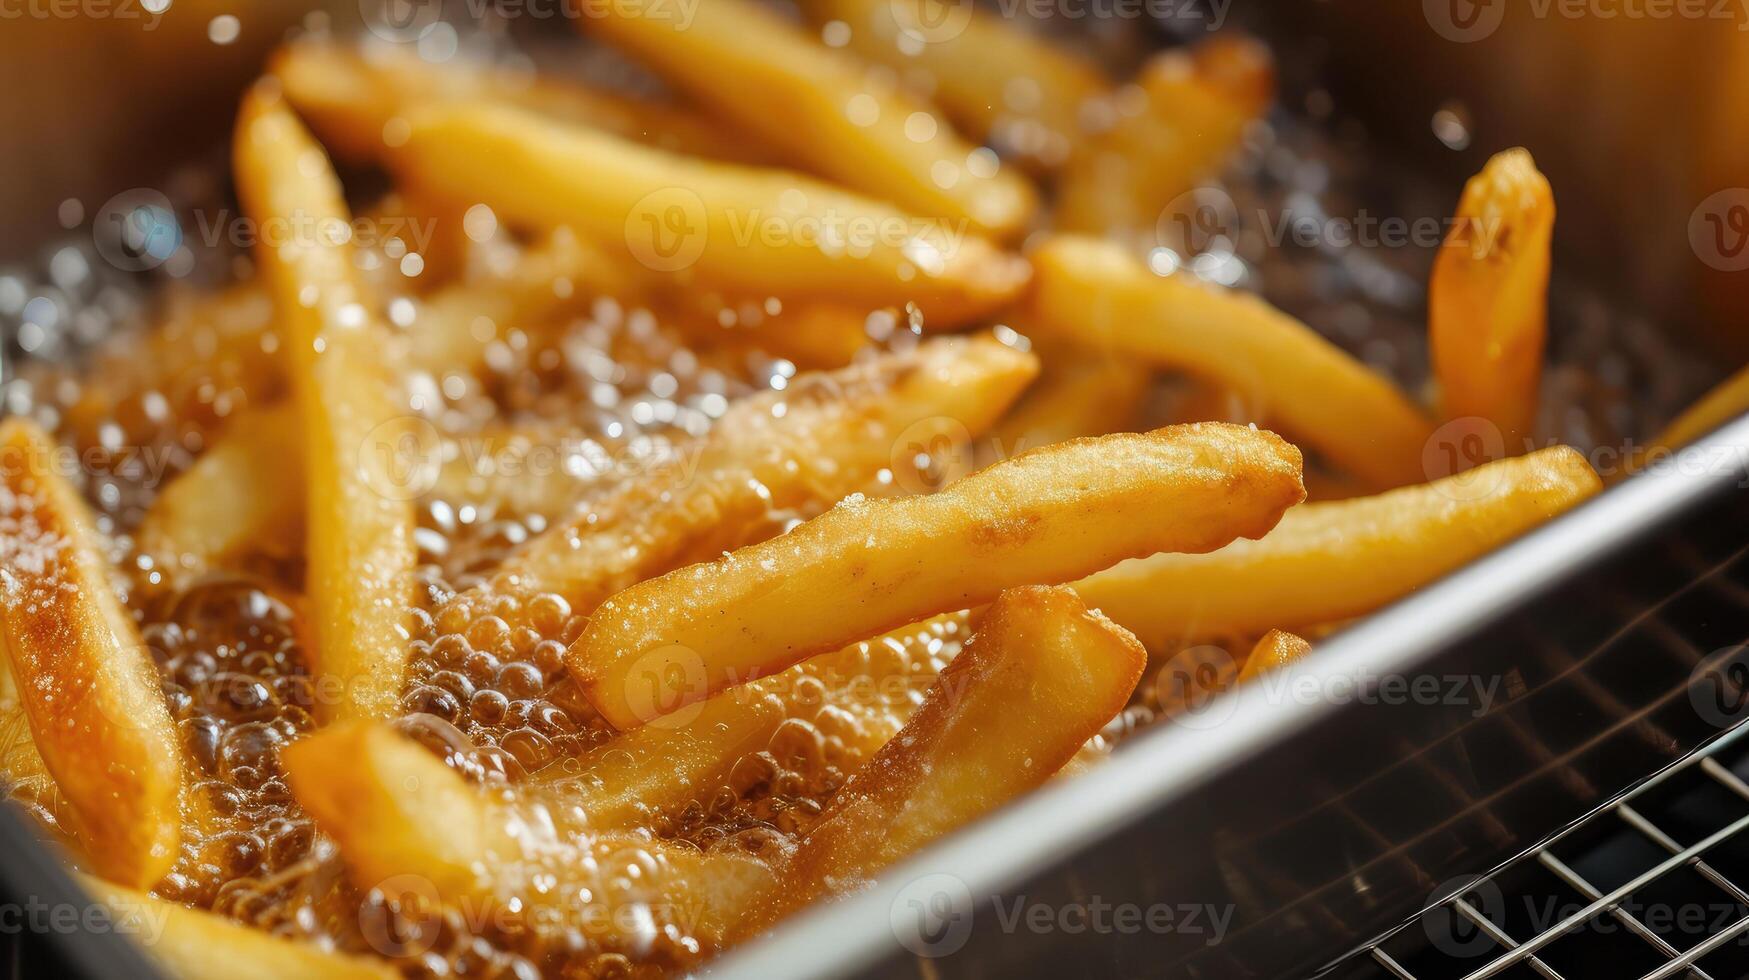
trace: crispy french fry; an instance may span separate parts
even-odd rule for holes
[[[0,785],[0,797],[20,803],[41,820],[39,831],[46,839],[53,840],[69,853],[78,854],[83,848],[77,837],[78,816],[60,792],[36,745],[4,644],[4,633],[0,630]]]
[[[955,326],[991,313],[1016,296],[1029,276],[1023,260],[1001,251],[987,239],[901,213],[884,204],[787,171],[754,169],[682,157],[494,103],[430,105],[410,114],[411,133],[404,144],[387,152],[390,168],[412,184],[438,196],[486,203],[511,224],[542,230],[566,224],[654,272],[692,272],[706,282],[731,291],[877,306],[914,304],[935,324]],[[507,161],[514,161],[518,180],[501,180]]]
[[[79,881],[96,902],[107,909],[117,932],[132,936],[168,975],[184,980],[394,980],[402,975],[384,962],[325,951],[313,945],[285,939],[231,921],[214,914],[187,907],[83,875]]]
[[[875,501],[849,500],[782,536],[635,586],[602,603],[566,658],[582,690],[609,724],[623,730],[863,637],[941,612],[985,604],[1006,587],[1068,581],[1121,560],[1166,551],[1212,551],[1241,536],[1260,537],[1303,495],[1300,452],[1269,432],[1210,423],[1079,440],[1026,453],[973,474],[932,495]]]
[[[1262,676],[1292,663],[1310,652],[1312,644],[1295,634],[1272,628],[1254,646],[1238,675],[1238,681],[1243,682]]]
[[[589,31],[624,48],[691,95],[810,170],[876,199],[889,200],[915,215],[970,224],[999,237],[1016,235],[1031,220],[1037,195],[1021,175],[1004,170],[992,152],[977,153],[928,107],[872,82],[865,66],[848,54],[825,47],[774,14],[747,0],[717,0],[695,6],[685,20],[673,16],[679,8],[653,0],[627,0],[586,21]]]
[[[766,748],[782,725],[791,718],[820,724],[821,709],[832,706],[832,734],[837,740],[838,757],[831,760],[842,769],[856,769],[897,732],[911,706],[910,699],[934,680],[929,658],[917,656],[918,649],[965,634],[968,616],[962,612],[934,618],[808,661],[781,673],[707,699],[693,712],[677,713],[622,734],[580,758],[575,766],[549,766],[532,780],[533,794],[555,809],[574,807],[587,815],[588,825],[606,830],[633,825],[652,814],[671,813],[715,789],[743,757]]]
[[[987,140],[1038,171],[1050,171],[1066,160],[1081,131],[1081,116],[1088,103],[1110,91],[1110,83],[1098,67],[1073,52],[1010,25],[974,7],[935,0],[809,0],[801,6],[816,25],[838,20],[849,26],[847,47],[868,61],[884,64],[902,73],[921,72],[927,76],[934,100],[960,129],[976,139]]]
[[[355,162],[378,157],[384,144],[399,139],[404,113],[421,102],[489,98],[679,153],[747,163],[769,163],[773,157],[758,142],[739,138],[713,125],[706,117],[684,108],[496,67],[462,57],[438,64],[424,60],[411,46],[387,44],[358,47],[317,40],[292,43],[276,53],[269,70],[283,83],[287,96],[332,151]]]
[[[10,662],[10,656],[5,653],[2,634],[0,634],[0,776],[13,788],[32,798],[45,800],[55,792],[53,778],[36,748]]]
[[[78,837],[94,868],[106,877],[132,885],[149,886],[165,874],[175,858],[181,836],[179,802],[183,778],[176,735],[160,690],[156,667],[132,620],[114,591],[100,545],[83,501],[54,466],[60,457],[53,442],[32,423],[16,417],[0,426],[0,629],[37,750],[76,818]]]
[[[1067,231],[1108,234],[1155,244],[1159,222],[1175,220],[1167,209],[1200,181],[1216,174],[1240,142],[1244,129],[1266,110],[1274,95],[1273,63],[1266,46],[1249,38],[1216,36],[1187,51],[1170,51],[1151,60],[1136,80],[1144,99],[1113,97],[1111,129],[1083,141],[1063,171],[1056,214],[1057,227]]]
[[[1491,463],[1453,477],[1364,498],[1307,504],[1291,509],[1271,533],[1258,542],[1238,542],[1204,556],[1159,555],[1118,565],[1074,584],[1082,598],[1151,644],[1281,628],[1295,629],[1364,615],[1404,596],[1587,499],[1601,488],[1596,474],[1580,453],[1566,447],[1558,447]]]
[[[281,755],[288,782],[300,803],[341,846],[343,856],[361,887],[369,888],[401,874],[417,874],[429,880],[443,902],[456,903],[481,891],[491,867],[519,860],[526,852],[513,818],[418,744],[381,723],[346,721],[287,747]]]
[[[1040,378],[979,444],[980,461],[987,464],[1032,449],[1080,437],[1102,435],[1132,428],[1152,377],[1146,367],[1110,358],[1063,350],[1045,358]]]
[[[588,612],[605,598],[644,579],[745,544],[754,530],[767,528],[771,511],[823,506],[871,486],[881,469],[898,469],[906,444],[965,443],[992,423],[1035,375],[1036,359],[987,337],[934,339],[907,353],[889,355],[830,374],[798,377],[785,391],[767,393],[738,402],[697,444],[680,447],[677,460],[590,502],[579,520],[549,529],[507,560],[495,579],[500,590],[518,588],[557,593],[577,612]]]
[[[1138,358],[1185,371],[1236,390],[1270,422],[1374,486],[1382,489],[1423,480],[1423,451],[1434,430],[1427,416],[1387,379],[1352,358],[1310,328],[1254,296],[1196,283],[1187,275],[1157,276],[1115,244],[1069,236],[1052,237],[1033,254],[1037,280],[1028,307],[1028,325],[1044,335],[1061,337],[1118,357]]]
[[[151,584],[169,587],[196,578],[246,549],[291,556],[301,552],[304,514],[302,451],[296,408],[285,403],[268,408],[243,412],[193,465],[162,490],[136,533],[140,552],[153,560],[156,576]]]
[[[945,669],[909,723],[835,797],[784,868],[782,893],[774,896],[763,921],[770,921],[820,896],[853,889],[878,871],[1048,780],[1123,707],[1142,676],[1147,653],[1135,638],[1097,613],[1088,611],[1067,588],[1030,587],[1005,591],[993,605],[962,653]]]
[[[387,333],[371,314],[353,268],[351,247],[331,230],[348,219],[339,186],[323,154],[275,92],[259,86],[246,96],[235,135],[236,180],[246,211],[261,223],[309,224],[314,233],[259,250],[258,259],[269,282],[288,349],[288,366],[297,406],[306,481],[308,585],[315,636],[313,674],[340,689],[337,702],[316,705],[322,715],[341,718],[385,716],[395,710],[405,669],[413,587],[413,512],[399,455],[412,435],[406,410],[398,408],[386,357]]]
[[[639,938],[614,929],[635,906],[647,905],[658,929],[669,919],[705,942],[717,942],[755,896],[774,884],[769,867],[751,857],[700,852],[639,836],[599,835],[572,841],[558,839],[543,815],[486,795],[416,743],[381,723],[341,723],[285,749],[282,759],[292,791],[321,827],[338,841],[352,877],[361,889],[388,887],[411,878],[425,888],[400,898],[439,903],[496,921],[502,914],[574,924],[605,948],[635,948]],[[609,884],[628,863],[636,867],[630,884]],[[536,889],[534,882],[545,874],[557,881]]]
[[[1516,149],[1497,154],[1466,186],[1451,230],[1435,261],[1429,289],[1429,343],[1441,407],[1446,418],[1482,417],[1499,427],[1508,456],[1522,453],[1532,433],[1543,362],[1555,205],[1549,183],[1526,150]]]

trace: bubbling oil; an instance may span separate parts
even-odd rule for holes
[[[563,658],[588,616],[558,595],[492,589],[490,575],[519,545],[550,529],[556,516],[438,492],[419,502],[411,656],[397,727],[528,824],[555,828],[545,856],[509,873],[529,882],[531,903],[563,908],[568,898],[618,896],[636,910],[625,929],[595,930],[559,915],[542,922],[481,917],[456,908],[421,916],[394,895],[355,887],[340,854],[288,792],[280,751],[313,730],[318,692],[309,674],[298,560],[252,557],[225,574],[170,588],[129,537],[162,485],[187,467],[236,413],[286,395],[270,364],[278,344],[262,294],[240,291],[178,318],[169,344],[149,330],[112,338],[92,374],[126,378],[125,364],[177,356],[177,348],[224,351],[143,388],[95,386],[59,364],[29,371],[7,384],[8,410],[34,415],[68,444],[102,451],[81,487],[98,512],[190,764],[189,834],[158,894],[277,934],[389,959],[413,977],[645,976],[690,970],[715,951],[686,918],[639,899],[672,873],[652,844],[591,847],[587,824],[522,787],[584,777],[576,760],[614,737],[570,676]],[[491,324],[484,374],[406,377],[410,405],[447,438],[464,441],[498,427],[548,434],[561,449],[553,459],[585,502],[605,478],[576,448],[702,436],[738,396],[788,385],[797,367],[730,332],[716,345],[668,328],[649,312],[601,299],[555,331]],[[791,849],[857,767],[904,723],[970,632],[963,614],[856,646],[826,668],[813,661],[786,673],[785,716],[769,739],[677,811],[648,813],[642,833],[666,846],[778,858]],[[1257,289],[1408,386],[1421,382],[1421,300],[1412,271],[1426,259],[1409,251],[1302,252],[1264,245],[1256,228],[1239,228],[1230,252],[1171,256],[1193,274]],[[1694,369],[1648,338],[1656,333],[1600,304],[1557,303],[1576,329],[1554,331],[1550,432],[1585,448],[1664,416],[1693,389]],[[1288,212],[1286,202],[1310,196],[1331,214],[1350,213],[1365,170],[1314,130],[1258,127],[1229,187],[1240,215]],[[1186,708],[1185,663],[1161,650],[1131,705],[1089,745],[1091,756]],[[16,785],[8,790],[54,838],[66,821],[51,787]],[[1229,684],[1250,637],[1197,652]],[[0,731],[0,753],[16,750],[27,733]],[[910,339],[887,323],[874,333],[889,345]],[[771,535],[809,514],[772,514]],[[1658,404],[1634,405],[1630,396],[1651,390],[1655,380]]]
[[[279,753],[315,728],[320,692],[308,670],[301,560],[251,555],[224,573],[173,584],[133,548],[131,534],[161,486],[185,469],[234,414],[285,395],[283,383],[247,384],[264,376],[257,346],[275,347],[251,303],[237,301],[177,315],[183,340],[222,351],[234,336],[258,336],[235,354],[173,372],[162,386],[86,388],[72,371],[36,373],[11,397],[73,445],[105,450],[84,480],[126,582],[125,596],[158,666],[166,701],[190,768],[182,851],[155,893],[272,932],[340,950],[385,956],[413,976],[639,976],[684,972],[715,951],[686,917],[652,899],[668,869],[662,848],[772,855],[789,847],[868,749],[895,732],[956,646],[963,624],[938,624],[851,656],[854,662],[883,657],[882,671],[908,683],[869,694],[853,714],[834,707],[830,679],[798,669],[793,712],[769,741],[680,814],[650,814],[647,845],[603,845],[586,825],[515,791],[534,774],[551,775],[614,736],[569,675],[563,655],[588,621],[561,596],[491,587],[490,575],[513,551],[565,515],[519,511],[504,503],[434,492],[418,503],[416,584],[408,671],[396,726],[529,826],[559,828],[528,866],[501,872],[526,884],[523,913],[508,919],[454,908],[424,916],[391,895],[354,886],[339,850],[301,809],[287,784]],[[447,439],[478,438],[490,465],[499,446],[486,432],[530,433],[556,447],[543,480],[573,479],[578,500],[628,475],[566,455],[585,445],[660,455],[662,445],[702,435],[736,397],[787,384],[796,368],[739,340],[717,347],[684,341],[648,313],[602,300],[541,346],[513,329],[494,339],[483,376],[405,379],[413,403]],[[632,912],[609,928],[578,922],[566,903],[588,909],[591,896]],[[50,835],[58,832],[57,799],[15,787]],[[763,531],[776,535],[810,514],[774,513]],[[126,353],[101,358],[96,372],[112,380]],[[153,349],[149,333],[122,342],[138,356]]]

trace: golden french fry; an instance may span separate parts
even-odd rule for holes
[[[281,756],[292,792],[325,831],[337,840],[354,881],[364,889],[407,890],[396,898],[445,905],[494,922],[504,915],[572,924],[602,947],[635,949],[639,937],[616,928],[636,906],[644,906],[658,930],[670,921],[705,943],[716,943],[756,895],[774,883],[768,866],[748,856],[701,852],[635,835],[595,835],[572,841],[555,834],[546,815],[488,795],[409,738],[380,723],[342,723],[287,747]],[[613,881],[629,866],[633,868],[631,881]],[[553,880],[536,888],[543,875]]]
[[[1089,612],[1067,588],[1028,587],[1006,591],[994,603],[965,649],[942,673],[909,723],[838,793],[783,870],[783,889],[766,910],[766,922],[823,895],[854,889],[873,874],[1042,783],[1070,762],[1082,745],[1122,709],[1141,678],[1147,657],[1138,640],[1096,612]]]
[[[1197,283],[1185,273],[1158,277],[1118,245],[1078,237],[1060,235],[1047,241],[1032,254],[1037,280],[1027,307],[1029,325],[1045,336],[1058,336],[1120,358],[1135,358],[1186,371],[1239,392],[1261,414],[1293,437],[1376,487],[1398,486],[1423,480],[1423,451],[1434,431],[1428,417],[1390,381],[1354,359],[1308,327],[1255,296]]]
[[[918,219],[880,203],[787,171],[746,168],[678,156],[497,104],[463,103],[426,106],[410,114],[410,135],[403,145],[388,151],[389,167],[412,184],[440,197],[485,203],[510,224],[538,229],[569,225],[656,273],[689,273],[729,291],[881,306],[914,303],[933,324],[955,326],[991,313],[1016,296],[1029,276],[1024,261],[1001,251],[988,240],[932,219]],[[506,161],[514,161],[518,180],[501,180]]]
[[[798,376],[787,388],[738,401],[701,441],[680,448],[676,460],[593,500],[579,519],[547,530],[506,561],[494,580],[499,589],[523,589],[560,594],[579,613],[587,613],[605,598],[644,579],[717,554],[768,533],[770,512],[822,506],[871,486],[883,468],[906,480],[902,464],[918,451],[955,453],[996,419],[1035,375],[1036,359],[988,337],[933,339],[906,353],[895,353],[830,374]]]
[[[1295,634],[1272,628],[1254,646],[1238,675],[1238,682],[1248,681],[1286,666],[1306,655],[1311,649],[1311,644]]]
[[[257,256],[274,295],[296,401],[306,482],[308,586],[315,634],[313,673],[324,686],[338,686],[338,698],[326,697],[316,707],[325,717],[383,717],[395,711],[405,670],[413,588],[413,510],[400,455],[412,437],[407,410],[399,408],[386,361],[388,334],[374,318],[353,269],[351,245],[333,231],[349,220],[338,183],[320,149],[276,94],[259,86],[246,95],[234,139],[236,181],[246,211],[265,227],[271,222],[311,229],[275,247],[264,243]]]
[[[1435,260],[1429,291],[1429,338],[1431,358],[1442,410],[1447,419],[1479,417],[1499,427],[1508,456],[1523,452],[1534,426],[1547,325],[1547,300],[1555,209],[1551,188],[1527,151],[1516,148],[1496,155],[1465,187],[1452,228]]]
[[[847,47],[868,61],[884,64],[903,74],[922,72],[927,78],[933,99],[963,132],[992,143],[1040,172],[1054,169],[1066,159],[1080,136],[1082,115],[1089,103],[1112,88],[1100,68],[1070,50],[1003,23],[1001,19],[969,5],[935,0],[809,0],[801,5],[815,25],[837,20],[849,26]]]
[[[1056,226],[1066,231],[1109,234],[1156,245],[1158,224],[1179,218],[1168,210],[1200,181],[1215,175],[1239,144],[1243,131],[1267,109],[1274,96],[1274,70],[1267,47],[1245,37],[1216,36],[1187,51],[1171,51],[1154,58],[1135,81],[1144,97],[1112,96],[1110,129],[1082,142],[1063,171],[1056,214]]]
[[[969,145],[929,108],[871,80],[867,68],[848,54],[827,48],[764,8],[744,0],[717,0],[695,6],[683,21],[676,6],[656,0],[625,0],[586,20],[587,30],[629,51],[695,98],[814,172],[876,199],[888,200],[919,216],[971,224],[998,237],[1016,235],[1027,225],[1036,207],[1036,192],[1019,174],[1003,170],[995,154]]]
[[[171,868],[181,836],[179,806],[182,781],[178,741],[159,688],[158,670],[132,619],[115,594],[101,546],[82,499],[56,467],[64,457],[35,424],[16,417],[0,426],[0,630],[37,750],[76,818],[78,837],[95,870],[113,880],[143,887],[153,884]]]
[[[1008,458],[1025,451],[1079,437],[1102,435],[1132,428],[1153,376],[1145,366],[1075,351],[1062,351],[1045,358],[1040,378],[1008,414],[994,426],[987,437],[979,441],[980,461],[987,463]]]
[[[695,710],[679,712],[619,735],[570,764],[547,767],[532,780],[533,793],[555,809],[574,807],[586,814],[590,825],[604,830],[631,825],[653,814],[671,813],[717,789],[739,760],[770,745],[782,726],[793,719],[829,728],[838,750],[831,763],[843,770],[856,769],[893,736],[908,716],[916,696],[936,678],[930,647],[965,635],[968,617],[962,612],[935,618],[804,662],[781,673],[699,702]]]
[[[1160,555],[1118,565],[1074,585],[1082,598],[1151,644],[1265,630],[1272,627],[1295,629],[1367,614],[1408,594],[1587,499],[1600,489],[1600,480],[1585,459],[1570,447],[1556,447],[1492,463],[1453,477],[1364,498],[1306,504],[1288,511],[1274,531],[1257,542],[1238,542],[1203,556]]]
[[[296,408],[284,403],[269,408],[248,410],[236,417],[217,441],[158,495],[136,534],[140,552],[153,560],[154,572],[147,577],[154,586],[174,586],[206,572],[246,549],[291,556],[301,552],[304,514],[302,451]]]
[[[404,113],[421,102],[478,99],[495,100],[679,153],[740,162],[765,163],[773,158],[762,146],[716,127],[705,116],[681,107],[495,67],[460,57],[439,64],[424,60],[411,45],[345,46],[326,41],[301,41],[287,45],[276,54],[269,68],[301,115],[336,154],[355,161],[372,159],[404,134]]]
[[[69,854],[80,854],[83,849],[77,836],[79,820],[76,812],[61,794],[36,745],[4,644],[4,634],[0,630],[0,796],[23,805],[31,815],[37,817],[40,825],[35,828],[43,837],[53,841]]]
[[[609,724],[624,730],[857,639],[938,613],[989,603],[1004,587],[1068,581],[1121,560],[1165,551],[1208,552],[1241,536],[1260,537],[1303,495],[1300,452],[1270,433],[1234,426],[1207,424],[1073,441],[1019,455],[967,477],[932,495],[872,501],[851,499],[782,536],[635,586],[602,603],[566,657],[581,689]]]
[[[384,962],[326,951],[309,944],[281,938],[204,911],[197,910],[87,876],[79,876],[80,883],[99,905],[107,908],[116,932],[131,936],[168,975],[183,980],[394,980],[402,975]]]
[[[33,799],[48,800],[55,792],[53,778],[36,748],[13,672],[3,644],[3,633],[0,633],[0,777],[15,790]]]

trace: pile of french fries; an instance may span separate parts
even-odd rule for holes
[[[667,81],[674,97],[653,101],[481,64],[430,65],[408,48],[293,40],[244,99],[233,140],[236,192],[250,221],[313,229],[255,251],[253,274],[218,294],[177,297],[145,331],[92,362],[48,426],[17,416],[0,425],[0,620],[4,775],[118,917],[152,916],[162,929],[148,951],[177,976],[386,976],[454,968],[494,975],[647,975],[687,971],[812,903],[850,891],[943,836],[1106,751],[1112,720],[1147,697],[1147,672],[1187,643],[1238,639],[1238,683],[1301,663],[1315,638],[1393,601],[1598,493],[1600,476],[1571,448],[1530,449],[1543,362],[1554,198],[1526,151],[1501,153],[1465,190],[1429,287],[1432,407],[1262,299],[1154,268],[1135,244],[1185,192],[1219,175],[1274,98],[1270,56],[1257,42],[1224,34],[1154,58],[1130,81],[980,10],[951,38],[915,38],[938,0],[803,0],[804,26],[744,0],[705,0],[685,28],[635,0],[581,24]],[[90,506],[60,447],[109,451],[168,433],[193,452],[134,527]],[[395,192],[362,214],[427,219],[436,232],[410,267],[407,241],[362,243],[330,156],[392,175]],[[1150,418],[1147,396],[1163,378],[1186,379],[1257,424]],[[599,424],[628,370],[694,415]],[[1741,378],[1676,423],[1658,445],[1674,448],[1749,404]],[[1439,443],[1452,424],[1499,434],[1500,458],[1476,459]],[[1308,457],[1335,491],[1306,503]],[[290,639],[262,646],[268,608]],[[548,449],[563,465],[518,468]]]

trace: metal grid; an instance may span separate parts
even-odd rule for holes
[[[1376,942],[1331,975],[1345,979],[1396,978],[1403,980],[1485,980],[1493,977],[1580,980],[1602,976],[1662,980],[1679,977],[1719,980],[1749,976],[1749,889],[1739,882],[1749,883],[1749,727],[1739,728],[1570,827],[1489,878],[1450,884],[1435,907]]]

